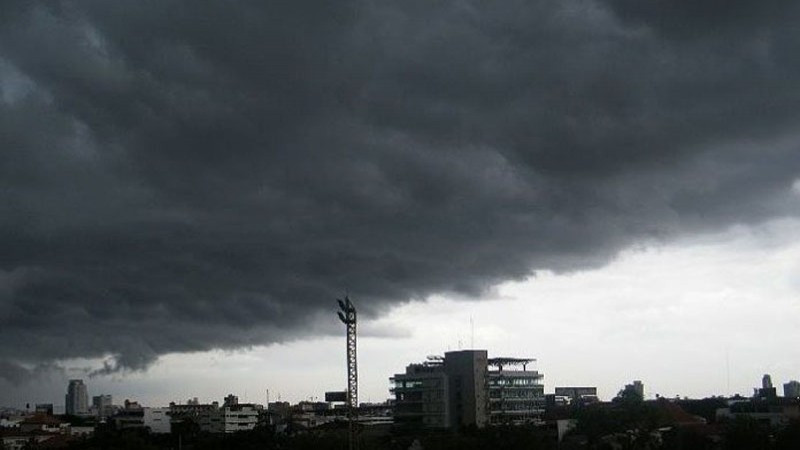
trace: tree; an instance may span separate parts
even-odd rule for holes
[[[769,425],[765,425],[750,417],[744,416],[740,416],[729,422],[727,428],[725,435],[725,439],[726,443],[725,448],[729,450],[765,450],[770,448],[770,429]]]
[[[787,450],[800,448],[800,420],[796,419],[791,421],[782,429],[778,433],[776,437],[775,448],[779,450]]]

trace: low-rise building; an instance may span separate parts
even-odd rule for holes
[[[558,398],[565,398],[569,404],[574,404],[579,403],[584,404],[591,403],[595,403],[599,401],[597,394],[597,387],[576,387],[570,386],[568,387],[555,387],[554,395]]]
[[[19,430],[23,433],[35,432],[60,433],[68,426],[68,424],[50,415],[40,414],[36,414],[26,418],[19,423]]]
[[[52,416],[54,408],[52,403],[40,403],[35,405],[35,414],[39,414],[48,415]]]
[[[38,448],[39,445],[60,435],[57,434],[43,433],[23,433],[18,430],[0,430],[0,440],[4,449],[9,450],[22,450],[32,448]]]
[[[144,407],[142,416],[143,426],[150,429],[151,433],[170,433],[171,429],[170,418],[170,408],[166,407]]]
[[[250,404],[235,404],[237,405],[226,406],[213,410],[206,410],[201,412],[197,417],[199,426],[202,431],[213,433],[233,433],[239,431],[245,431],[254,429],[257,425],[259,420],[259,414],[262,408],[260,405]]]
[[[197,398],[188,400],[186,404],[179,404],[171,402],[169,406],[169,413],[171,426],[183,422],[193,422],[199,425],[203,418],[208,419],[208,412],[217,410],[219,406],[218,402],[213,402],[210,404],[200,404]]]
[[[800,398],[800,382],[793,380],[788,382],[783,385],[784,391],[784,397],[789,398]]]

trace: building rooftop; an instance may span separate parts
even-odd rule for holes
[[[31,424],[34,425],[61,426],[62,421],[52,416],[41,414],[37,414],[30,417],[25,418],[20,424],[29,425]]]
[[[497,357],[495,358],[489,358],[487,362],[488,366],[493,367],[498,367],[501,371],[504,366],[522,366],[524,371],[528,363],[536,362],[536,358],[523,358],[501,357]]]

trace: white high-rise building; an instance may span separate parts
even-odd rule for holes
[[[86,385],[84,384],[82,379],[74,379],[69,381],[67,392],[65,399],[65,412],[69,415],[88,415],[88,395]]]

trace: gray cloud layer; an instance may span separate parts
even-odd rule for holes
[[[797,133],[800,111],[798,8],[793,1],[678,2],[625,0],[333,2],[98,1],[90,2],[5,2],[0,11],[0,296],[0,376],[18,379],[23,369],[65,358],[115,356],[102,370],[145,367],[161,354],[267,343],[330,330],[315,319],[332,313],[334,297],[347,289],[367,314],[377,314],[393,303],[444,291],[473,295],[502,280],[524,277],[535,269],[572,270],[600,265],[626,245],[796,213],[799,202],[790,189],[800,170]]]

